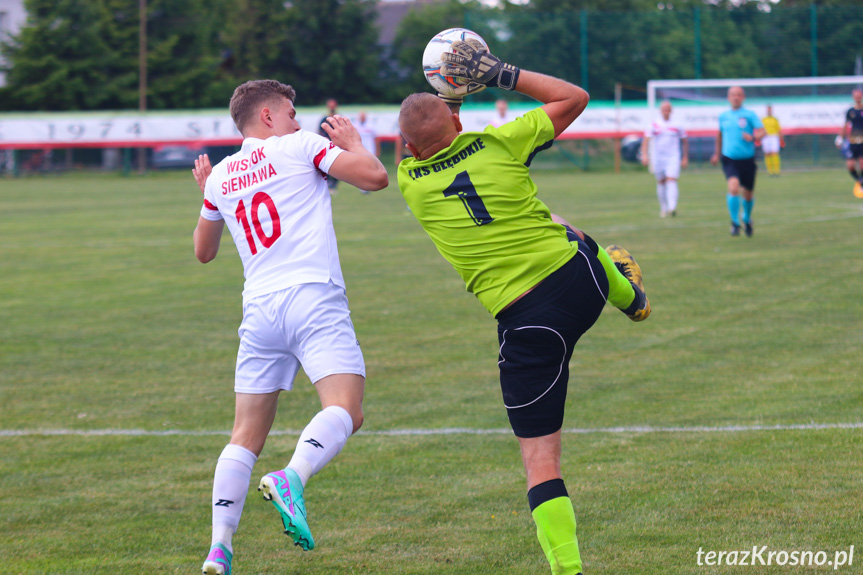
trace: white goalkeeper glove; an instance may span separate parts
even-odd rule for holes
[[[464,100],[463,96],[448,95],[440,93],[437,93],[437,97],[439,98],[449,106],[461,106]]]
[[[467,40],[454,42],[452,46],[453,52],[445,52],[442,56],[441,74],[467,80],[467,84],[454,90],[455,94],[461,96],[469,95],[480,91],[491,85],[506,90],[515,90],[520,72],[519,68],[502,62],[498,57],[492,55],[482,43],[474,39]]]

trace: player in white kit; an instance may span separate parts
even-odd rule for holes
[[[355,127],[360,135],[363,147],[369,152],[380,158],[380,143],[377,138],[377,133],[369,120],[365,111],[361,111],[358,115]],[[369,191],[361,189],[361,194],[369,194]]]
[[[670,101],[663,101],[660,107],[661,118],[657,119],[645,133],[642,143],[642,163],[646,166],[650,164],[650,141],[653,140],[653,169],[657,184],[657,194],[660,206],[660,216],[664,218],[668,215],[675,216],[679,197],[678,181],[681,169],[688,166],[688,142],[687,135],[684,129],[670,120],[672,108]]]
[[[359,134],[347,119],[340,116],[328,118],[323,128],[332,141],[310,131],[301,130],[295,117],[293,88],[270,79],[244,83],[236,89],[230,103],[231,116],[244,138],[240,151],[211,168],[207,156],[200,156],[193,173],[204,194],[204,203],[194,235],[195,256],[204,264],[215,258],[225,223],[228,227],[244,266],[243,316],[235,375],[236,413],[231,439],[219,458],[215,472],[212,502],[212,548],[201,570],[208,575],[230,575],[233,552],[231,541],[240,520],[253,469],[275,418],[278,396],[282,390],[289,390],[301,365],[318,392],[323,409],[304,428],[287,468],[264,475],[258,488],[278,509],[287,535],[306,551],[315,546],[307,521],[303,495],[306,482],[341,451],[348,437],[362,425],[365,366],[351,321],[339,259],[326,180],[328,174],[364,189],[377,190],[388,186],[388,174],[378,159],[363,148]]]

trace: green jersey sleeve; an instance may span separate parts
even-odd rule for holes
[[[544,110],[536,109],[499,128],[490,127],[483,131],[460,134],[448,148],[425,160],[409,158],[400,163],[398,173],[399,187],[411,211],[444,258],[450,262],[463,279],[468,290],[494,315],[576,255],[577,248],[567,240],[564,228],[551,221],[549,209],[537,197],[537,188],[529,174],[529,165],[537,152],[550,146],[554,136],[552,124]]]
[[[547,149],[552,145],[554,138],[554,130],[552,122],[544,110],[537,108],[498,128],[490,127],[486,128],[485,132],[495,132],[513,156],[517,160],[529,166],[534,156],[540,151]]]

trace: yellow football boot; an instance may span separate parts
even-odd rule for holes
[[[633,321],[640,322],[648,318],[651,312],[650,304],[643,287],[643,277],[641,268],[629,252],[625,249],[616,245],[609,245],[605,250],[608,254],[621,274],[629,280],[635,290],[636,296],[631,307],[622,311]]]

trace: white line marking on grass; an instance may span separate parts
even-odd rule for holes
[[[851,423],[812,423],[805,424],[702,426],[661,427],[647,426],[628,426],[597,428],[569,428],[562,431],[567,434],[686,433],[726,433],[760,431],[795,431],[841,429],[863,429],[863,422]],[[196,437],[209,436],[229,436],[231,431],[183,430],[104,429],[87,430],[65,429],[46,429],[44,430],[0,430],[0,437],[67,436],[188,436]],[[438,429],[414,429],[377,430],[359,431],[356,435],[375,436],[421,436],[444,435],[510,435],[512,431],[507,429],[442,428]],[[301,432],[297,430],[273,430],[269,435],[282,436],[298,436]]]

